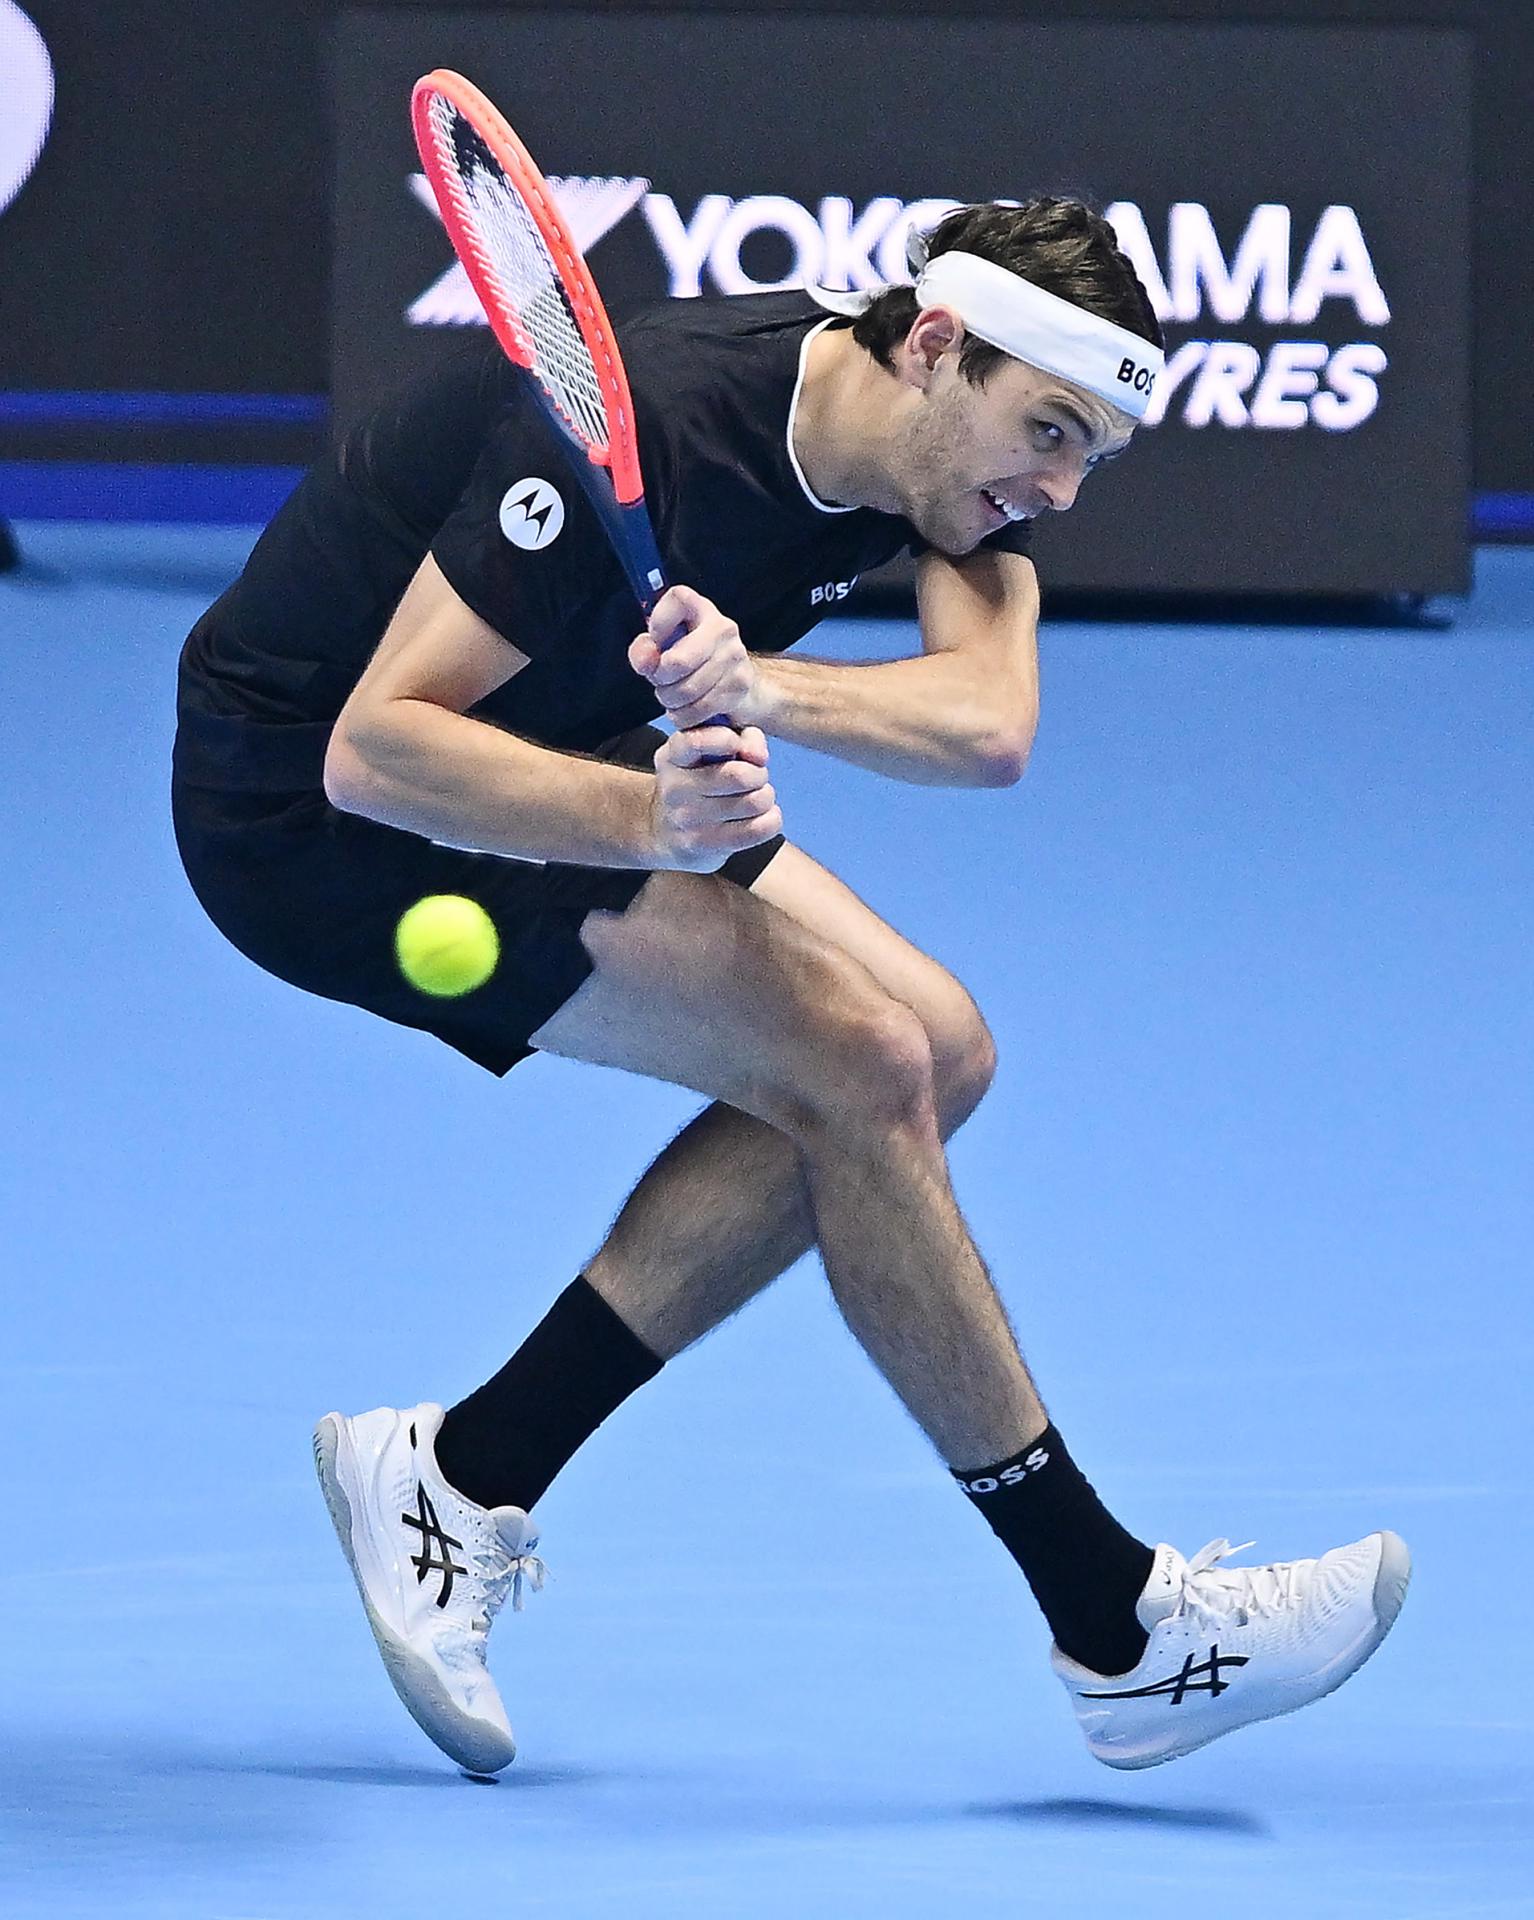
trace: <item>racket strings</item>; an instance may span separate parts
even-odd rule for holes
[[[482,269],[525,346],[529,366],[565,418],[589,447],[605,454],[609,436],[606,408],[595,366],[566,293],[557,263],[524,201],[474,128],[440,93],[430,100],[431,118],[440,153],[461,196],[460,212],[472,236]]]

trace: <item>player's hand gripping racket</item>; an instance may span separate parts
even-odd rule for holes
[[[483,94],[459,74],[440,68],[418,80],[412,94],[412,118],[417,148],[452,243],[506,355],[531,376],[535,393],[568,445],[575,474],[592,502],[647,619],[667,585],[644,497],[632,400],[617,342],[594,280],[538,167],[512,128]]]

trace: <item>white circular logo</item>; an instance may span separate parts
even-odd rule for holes
[[[564,503],[560,495],[551,484],[539,477],[526,477],[515,483],[504,495],[499,508],[499,524],[506,539],[521,549],[535,551],[548,546],[561,532],[565,517]]]
[[[36,163],[46,139],[54,100],[53,70],[47,48],[34,24],[13,0],[0,0],[0,97],[6,109],[0,115],[0,211],[17,195]]]

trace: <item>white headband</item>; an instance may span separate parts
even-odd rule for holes
[[[961,250],[948,250],[921,265],[914,289],[919,306],[941,305],[954,309],[971,333],[1017,359],[1068,380],[1105,399],[1135,419],[1144,418],[1165,355],[1144,338],[1040,288],[1002,266]],[[833,311],[855,317],[876,297],[869,293],[851,293],[816,287],[809,290],[818,302]]]

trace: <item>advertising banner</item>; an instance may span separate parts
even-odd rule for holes
[[[1042,26],[1003,18],[363,11],[343,17],[336,66],[337,184],[333,375],[339,423],[480,321],[416,167],[406,109],[412,80],[436,64],[463,70],[499,103],[551,177],[615,312],[640,299],[824,282],[861,287],[904,276],[904,237],[963,201],[1081,190],[1108,212],[1167,330],[1169,362],[1139,447],[1086,485],[1075,509],[1040,529],[1039,562],[1052,584],[1092,589],[1423,594],[1466,585],[1469,71],[1465,37],[1434,31],[1076,24]]]

